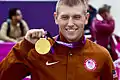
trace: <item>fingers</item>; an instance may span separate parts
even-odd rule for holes
[[[40,38],[41,36],[41,32],[34,32],[31,34],[31,38]]]
[[[34,39],[36,39],[34,40],[38,39],[42,37],[45,37],[46,33],[47,32],[43,30],[45,29],[33,29],[29,30],[26,34],[25,37],[26,40],[31,41]]]
[[[40,32],[36,34],[39,38],[42,37],[42,32]]]
[[[45,36],[45,32],[44,29],[33,29],[29,30],[29,31],[27,35],[28,36],[30,36],[32,38],[37,38],[44,37]]]
[[[41,33],[41,37],[45,37],[46,33],[47,32],[43,30],[45,29],[41,29],[41,31],[39,35],[39,37]]]

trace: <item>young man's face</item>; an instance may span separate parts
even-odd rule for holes
[[[16,13],[15,17],[14,15],[12,19],[17,22],[20,21],[21,21],[22,17],[22,14],[20,10],[17,10]]]
[[[75,42],[79,40],[84,33],[84,25],[87,24],[88,17],[87,16],[86,14],[85,16],[84,10],[82,5],[79,5],[71,7],[65,5],[61,5],[59,8],[58,13],[55,13],[55,21],[57,25],[58,23],[60,33],[70,42]]]

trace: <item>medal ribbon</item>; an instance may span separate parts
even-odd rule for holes
[[[51,38],[53,41],[55,41],[55,44],[59,44],[70,48],[82,47],[86,43],[86,40],[85,37],[83,38],[84,39],[78,42],[67,43],[58,40],[60,40],[60,36],[58,35],[56,39],[53,39],[53,37],[51,35],[48,31],[46,35],[48,37]],[[54,52],[54,50],[53,47],[51,47],[51,51]],[[53,46],[55,46],[53,45]]]

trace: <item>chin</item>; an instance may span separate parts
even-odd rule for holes
[[[66,39],[70,42],[75,42],[76,41],[78,37],[68,36]]]

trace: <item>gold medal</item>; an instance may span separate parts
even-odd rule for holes
[[[51,45],[49,41],[45,38],[40,38],[35,44],[35,48],[38,53],[41,54],[46,54],[50,51]]]

